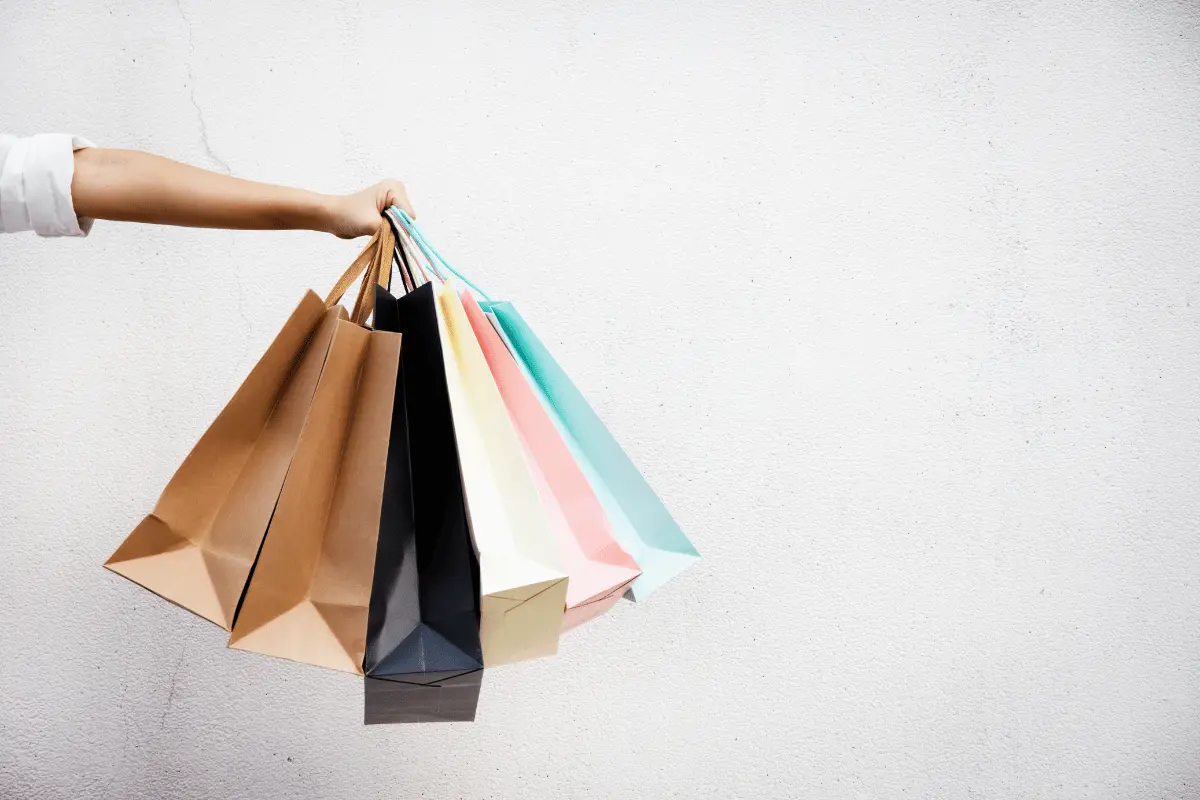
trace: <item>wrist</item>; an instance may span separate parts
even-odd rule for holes
[[[311,192],[305,192],[305,197],[297,218],[297,227],[305,229],[327,233],[331,233],[335,231],[339,214],[338,207],[339,197]]]
[[[274,227],[282,229],[307,230],[330,232],[335,225],[336,215],[336,197],[298,189],[286,189],[277,201],[275,216],[277,221]]]

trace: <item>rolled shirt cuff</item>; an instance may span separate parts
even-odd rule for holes
[[[86,139],[65,134],[39,134],[14,141],[0,169],[0,219],[6,232],[32,230],[40,236],[86,236],[91,230],[94,219],[77,217],[73,207],[71,188],[74,172],[74,151],[94,146]]]

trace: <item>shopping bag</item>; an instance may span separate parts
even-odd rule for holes
[[[304,426],[229,640],[229,646],[362,675],[368,611],[401,342],[399,333],[369,330],[363,327],[374,305],[374,288],[382,259],[391,264],[392,232],[384,225],[377,256],[370,264],[351,319],[338,319]]]
[[[628,594],[635,601],[642,600],[695,562],[700,556],[657,495],[588,403],[510,302],[493,302],[484,304],[502,327],[516,354],[539,389],[546,408],[550,411],[580,467],[607,512],[615,538],[641,568],[642,574],[631,583]]]
[[[483,672],[483,659],[479,637],[480,603],[479,566],[468,526],[432,285],[427,284],[397,298],[380,286],[376,288],[375,330],[397,331],[404,337],[396,386],[368,622],[364,696],[364,724],[474,720]],[[416,283],[402,272],[406,290]]]
[[[471,531],[480,560],[481,602],[480,638],[486,667],[555,654],[563,621],[568,583],[535,486],[518,439],[452,281],[435,287],[436,305],[460,467]]]
[[[309,291],[239,389],[194,447],[165,488],[152,513],[140,523],[106,562],[105,567],[230,631],[247,581],[280,493],[338,321],[346,319],[345,309]],[[346,272],[362,271],[379,250],[381,238],[377,233]]]
[[[491,301],[487,295],[442,259],[403,212],[395,209],[396,214],[425,254],[452,274],[459,277],[480,295],[482,308],[498,321],[517,359],[523,366],[604,508],[617,541],[635,560],[643,573],[631,583],[627,595],[635,600],[642,600],[698,560],[699,554],[660,499],[583,396],[511,303]]]
[[[628,586],[641,572],[634,560],[615,540],[606,514],[571,452],[506,344],[470,292],[463,292],[461,298],[465,311],[521,441],[569,578],[563,630],[574,627],[605,612],[614,605]]]
[[[450,722],[467,722],[474,721],[484,671],[480,668],[462,672],[453,672],[438,676],[431,672],[421,673],[420,680],[427,681],[423,683],[367,677],[364,684],[364,724]]]

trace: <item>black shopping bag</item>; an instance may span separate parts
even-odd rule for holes
[[[432,285],[426,284],[397,299],[381,286],[376,286],[375,329],[402,333],[401,357],[393,413],[368,624],[365,659],[364,723],[473,721],[484,668],[479,636],[480,601],[479,566],[468,526]]]

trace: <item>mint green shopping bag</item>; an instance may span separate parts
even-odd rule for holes
[[[530,383],[534,387],[609,516],[614,537],[642,568],[642,575],[632,582],[628,595],[639,602],[701,557],[660,499],[577,388],[510,302],[493,300],[438,255],[411,220],[401,211],[399,217],[429,261],[440,265],[460,279],[480,296],[480,306],[497,322],[498,328]]]

